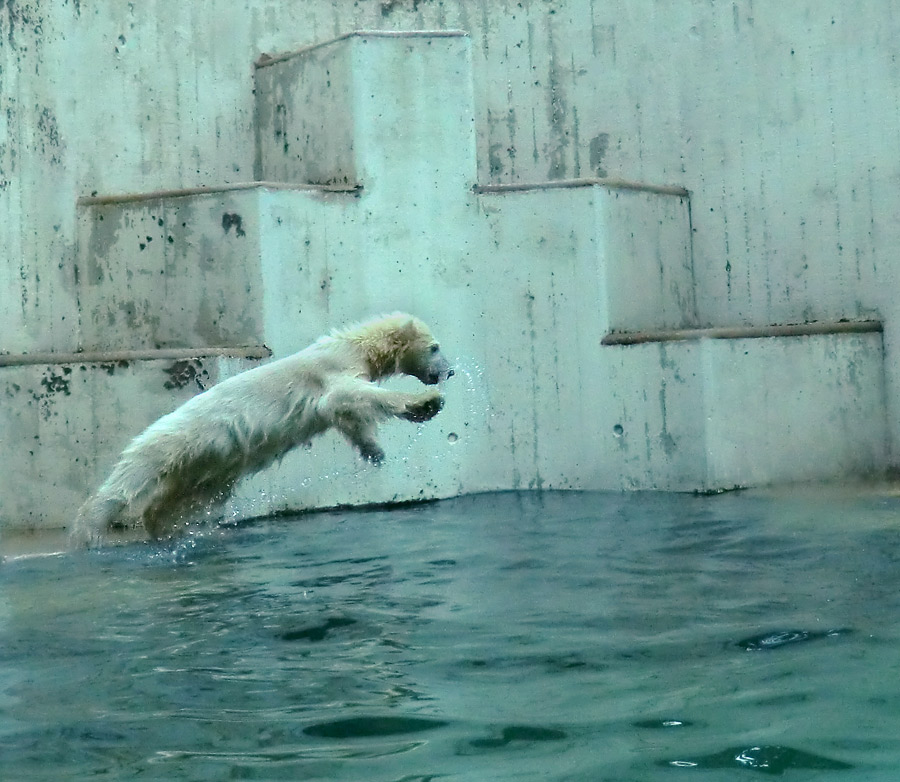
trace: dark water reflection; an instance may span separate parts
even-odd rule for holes
[[[900,765],[900,693],[894,685],[900,659],[900,502],[891,499],[547,493],[488,495],[384,512],[332,513],[220,529],[169,545],[134,544],[107,550],[9,561],[0,567],[0,779],[143,779],[466,780],[590,780],[725,779],[757,772],[839,780],[893,780]]]

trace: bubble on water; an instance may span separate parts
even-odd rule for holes
[[[447,437],[448,441],[448,442],[452,444],[457,442],[459,438],[457,434],[454,432],[450,432]]]

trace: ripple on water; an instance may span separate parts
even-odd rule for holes
[[[737,768],[751,769],[773,775],[780,775],[791,769],[822,770],[835,771],[853,769],[852,765],[847,763],[789,747],[776,745],[738,747],[688,760],[678,760],[662,761],[661,765],[685,768],[716,769]]]
[[[432,730],[448,725],[445,721],[430,718],[374,715],[360,716],[312,724],[303,729],[303,733],[310,736],[338,739],[395,736]]]
[[[471,747],[478,749],[494,749],[503,748],[515,743],[552,742],[565,740],[569,736],[566,732],[554,728],[529,725],[510,725],[502,728],[499,735],[486,738],[473,739],[468,742]]]
[[[320,642],[325,640],[333,630],[351,626],[356,624],[358,620],[348,617],[330,617],[322,623],[313,626],[301,628],[284,632],[280,636],[281,639],[287,641],[299,641]]]

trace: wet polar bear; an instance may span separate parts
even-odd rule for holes
[[[128,445],[108,478],[78,512],[73,536],[75,542],[84,546],[97,542],[109,528],[142,523],[149,537],[158,538],[171,534],[176,526],[227,499],[238,479],[270,465],[291,449],[332,428],[342,433],[367,461],[380,464],[385,455],[375,439],[377,423],[393,416],[419,423],[433,418],[440,410],[444,401],[437,389],[413,394],[384,389],[372,382],[396,374],[410,375],[431,386],[454,374],[429,329],[421,320],[401,312],[387,316],[333,332],[296,354],[238,374],[212,387],[156,421]]]

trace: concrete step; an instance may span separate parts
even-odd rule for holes
[[[117,351],[94,353],[0,356],[0,392],[5,400],[0,410],[0,449],[10,456],[0,474],[0,528],[34,529],[67,527],[89,492],[104,479],[124,446],[149,423],[221,379],[258,364],[269,354],[265,347],[211,350]]]
[[[604,341],[610,392],[605,415],[606,438],[618,442],[616,465],[623,488],[717,491],[740,487],[882,474],[887,457],[885,380],[881,323],[864,322],[676,331],[651,335],[608,335]]]
[[[398,282],[398,266],[407,276],[421,266],[441,271],[444,285],[473,287],[488,266],[519,270],[559,263],[564,253],[576,253],[587,277],[598,277],[596,315],[605,331],[694,327],[699,325],[692,264],[689,195],[683,187],[636,183],[613,178],[476,187],[474,115],[470,38],[459,32],[357,32],[321,44],[261,60],[256,67],[258,179],[361,188],[348,224],[332,227],[332,237],[346,237],[347,247],[339,256],[359,272],[358,252],[373,257],[365,266]]]
[[[466,33],[457,31],[360,31],[298,50],[260,59],[255,68],[257,148],[256,179],[263,180],[345,186],[359,185],[368,190],[377,182],[386,193],[401,191],[413,203],[416,194],[472,188],[476,180],[475,139],[471,41]]]
[[[685,188],[608,179],[581,179],[568,181],[479,187],[475,191],[481,196],[478,205],[489,230],[488,242],[492,256],[503,255],[510,266],[516,265],[553,268],[565,256],[574,256],[580,265],[584,284],[595,298],[593,319],[604,333],[689,328],[699,326],[692,257],[689,195]]]
[[[80,314],[80,334],[73,348],[87,351],[250,346],[263,344],[265,329],[261,258],[265,244],[260,235],[260,201],[264,192],[277,192],[284,184],[252,183],[222,187],[80,198],[78,205],[78,237],[79,263],[75,286]],[[327,197],[326,188],[307,188],[317,197]]]
[[[261,340],[261,288],[259,282],[259,249],[254,210],[248,207],[254,196],[245,189],[226,189],[187,194],[146,194],[106,198],[82,198],[78,205],[78,245],[79,267],[77,286],[81,316],[81,346],[84,350],[145,349],[259,344]]]

